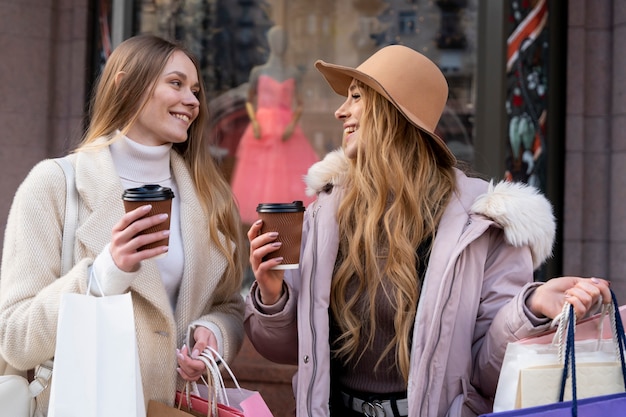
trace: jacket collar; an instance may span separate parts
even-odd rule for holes
[[[461,171],[457,170],[457,191],[453,200],[462,206],[467,216],[474,215],[481,215],[491,220],[503,229],[508,243],[516,247],[529,246],[532,253],[534,268],[538,267],[551,256],[556,226],[551,204],[536,188],[523,183],[502,181],[498,183],[491,182],[486,188],[484,181],[466,177]],[[343,151],[339,149],[328,153],[325,158],[310,167],[305,178],[307,196],[312,196],[328,190],[335,186],[341,186],[346,183],[349,162]]]

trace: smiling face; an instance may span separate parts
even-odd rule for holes
[[[360,138],[359,130],[361,118],[364,106],[361,90],[354,79],[348,89],[348,94],[346,99],[342,105],[335,111],[335,117],[339,120],[343,122],[343,135],[342,146],[347,157],[352,159],[356,157],[357,153],[357,144]]]
[[[190,58],[183,51],[175,51],[169,59],[162,72],[157,79],[152,94],[147,100],[137,120],[129,130],[126,136],[139,143],[150,146],[157,146],[169,143],[181,143],[187,140],[189,127],[198,116],[200,103],[197,96],[200,90],[197,70]]]

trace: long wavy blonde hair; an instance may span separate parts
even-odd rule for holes
[[[240,288],[243,275],[244,261],[241,251],[243,244],[243,234],[237,207],[232,195],[230,187],[219,170],[211,155],[204,131],[208,118],[208,103],[197,60],[193,54],[183,46],[152,35],[141,35],[128,39],[117,46],[109,58],[95,88],[90,105],[90,123],[83,139],[74,152],[100,149],[123,137],[138,119],[139,115],[152,95],[156,86],[156,82],[173,53],[179,51],[185,53],[192,61],[196,69],[200,86],[197,97],[200,103],[198,116],[189,128],[187,141],[173,144],[173,149],[180,154],[186,163],[193,179],[198,197],[209,223],[207,231],[211,241],[228,260],[227,277],[225,291],[233,291]],[[116,75],[123,71],[126,75],[116,82]],[[107,137],[106,141],[96,141],[102,137]],[[220,232],[226,238],[220,240]]]
[[[382,290],[392,306],[396,306],[394,322],[395,335],[382,353],[375,367],[381,363],[382,358],[395,349],[395,362],[406,383],[409,372],[410,342],[419,296],[420,286],[417,267],[422,260],[417,258],[416,250],[421,243],[434,236],[444,209],[455,187],[455,175],[452,166],[441,163],[428,135],[422,133],[403,116],[389,101],[372,89],[358,82],[364,107],[360,121],[360,137],[356,158],[351,159],[349,180],[344,198],[338,210],[341,257],[332,283],[331,310],[340,331],[334,353],[346,364],[358,362],[363,353],[357,350],[363,338],[367,337],[364,344],[368,349],[372,346],[376,329],[376,294]],[[356,280],[356,291],[347,290],[353,279]]]

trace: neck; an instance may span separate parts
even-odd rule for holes
[[[140,185],[151,183],[162,184],[171,178],[170,165],[170,158],[171,144],[167,144],[159,146],[148,146],[137,143],[127,137],[123,137],[112,144],[110,147],[111,152],[116,169],[121,179],[128,182],[136,183]]]

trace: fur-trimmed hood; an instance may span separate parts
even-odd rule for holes
[[[470,205],[468,215],[473,214],[483,215],[499,225],[504,231],[507,242],[515,247],[530,246],[535,269],[551,256],[554,241],[556,225],[551,203],[535,188],[522,183],[504,181],[496,183],[491,182],[484,192],[476,195]],[[328,153],[323,160],[311,166],[305,178],[307,196],[312,196],[336,186],[345,184],[348,173],[348,160],[343,151],[339,149]]]

